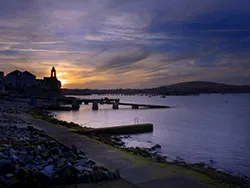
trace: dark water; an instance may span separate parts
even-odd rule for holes
[[[205,163],[233,174],[250,176],[250,94],[227,94],[225,95],[215,94],[210,95],[190,96],[167,96],[166,98],[141,96],[107,96],[110,98],[119,98],[125,102],[133,102],[151,104],[169,105],[174,108],[166,109],[132,109],[127,106],[120,106],[120,110],[113,110],[110,105],[100,105],[98,111],[92,111],[91,106],[82,105],[78,112],[57,112],[57,118],[68,121],[73,121],[84,126],[95,127],[115,126],[134,123],[138,117],[139,123],[154,123],[154,129],[153,133],[134,135],[130,138],[125,140],[128,145],[146,147],[158,143],[162,146],[161,153],[169,157],[175,159],[177,156],[185,159],[185,161],[190,163],[201,162]],[[100,98],[104,96],[88,96],[87,98]]]

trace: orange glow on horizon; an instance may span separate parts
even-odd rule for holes
[[[64,88],[64,87],[68,82],[68,80],[60,79],[58,79],[62,82],[61,83],[62,88]]]
[[[66,84],[70,82],[69,81],[67,78],[67,74],[64,72],[59,72],[57,75],[58,80],[62,83],[61,84],[62,88],[65,87]]]

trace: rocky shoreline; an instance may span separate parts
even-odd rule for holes
[[[218,170],[203,163],[188,164],[183,159],[178,157],[173,160],[165,156],[160,155],[156,150],[162,147],[157,144],[150,148],[132,147],[126,147],[124,142],[122,140],[122,136],[118,136],[103,134],[96,134],[86,134],[86,136],[99,141],[126,152],[139,156],[144,157],[150,160],[160,163],[170,165],[175,165],[196,171],[206,175],[211,178],[232,187],[250,187],[250,182],[247,180],[248,176],[242,177],[234,176]],[[37,110],[31,112],[35,118],[37,115],[37,117],[49,122],[67,127],[67,128],[77,130],[78,134],[83,134],[84,130],[93,129],[86,127],[82,127],[76,123],[63,121],[57,119],[50,113],[46,111],[41,110],[37,111]]]
[[[116,179],[120,177],[118,170],[113,172],[99,165],[86,157],[84,151],[78,151],[74,145],[70,149],[47,135],[42,131],[36,129],[15,115],[23,113],[25,104],[19,106],[22,108],[15,108],[17,107],[5,102],[1,104],[0,111],[0,187],[19,187],[23,186],[34,187],[50,187],[56,185],[61,185],[81,183],[90,183]],[[26,112],[30,110],[27,105]]]
[[[86,183],[119,178],[119,172],[114,173],[98,165],[93,161],[87,158],[83,151],[78,151],[74,146],[70,149],[52,139],[42,132],[30,126],[26,128],[18,128],[15,126],[4,126],[0,128],[0,154],[1,158],[0,163],[0,183],[5,186],[14,186],[19,187],[23,185],[37,186],[46,185],[51,185],[77,183]]]

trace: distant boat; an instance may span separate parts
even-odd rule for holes
[[[166,98],[166,96],[164,95],[162,95],[161,98]]]

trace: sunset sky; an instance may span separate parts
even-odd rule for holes
[[[140,88],[161,86],[179,82],[196,80],[235,84],[250,84],[250,0],[0,0],[0,71],[7,73],[16,69],[29,71],[38,77],[49,76],[51,67],[56,66],[58,77],[63,82],[63,87],[72,88]]]

